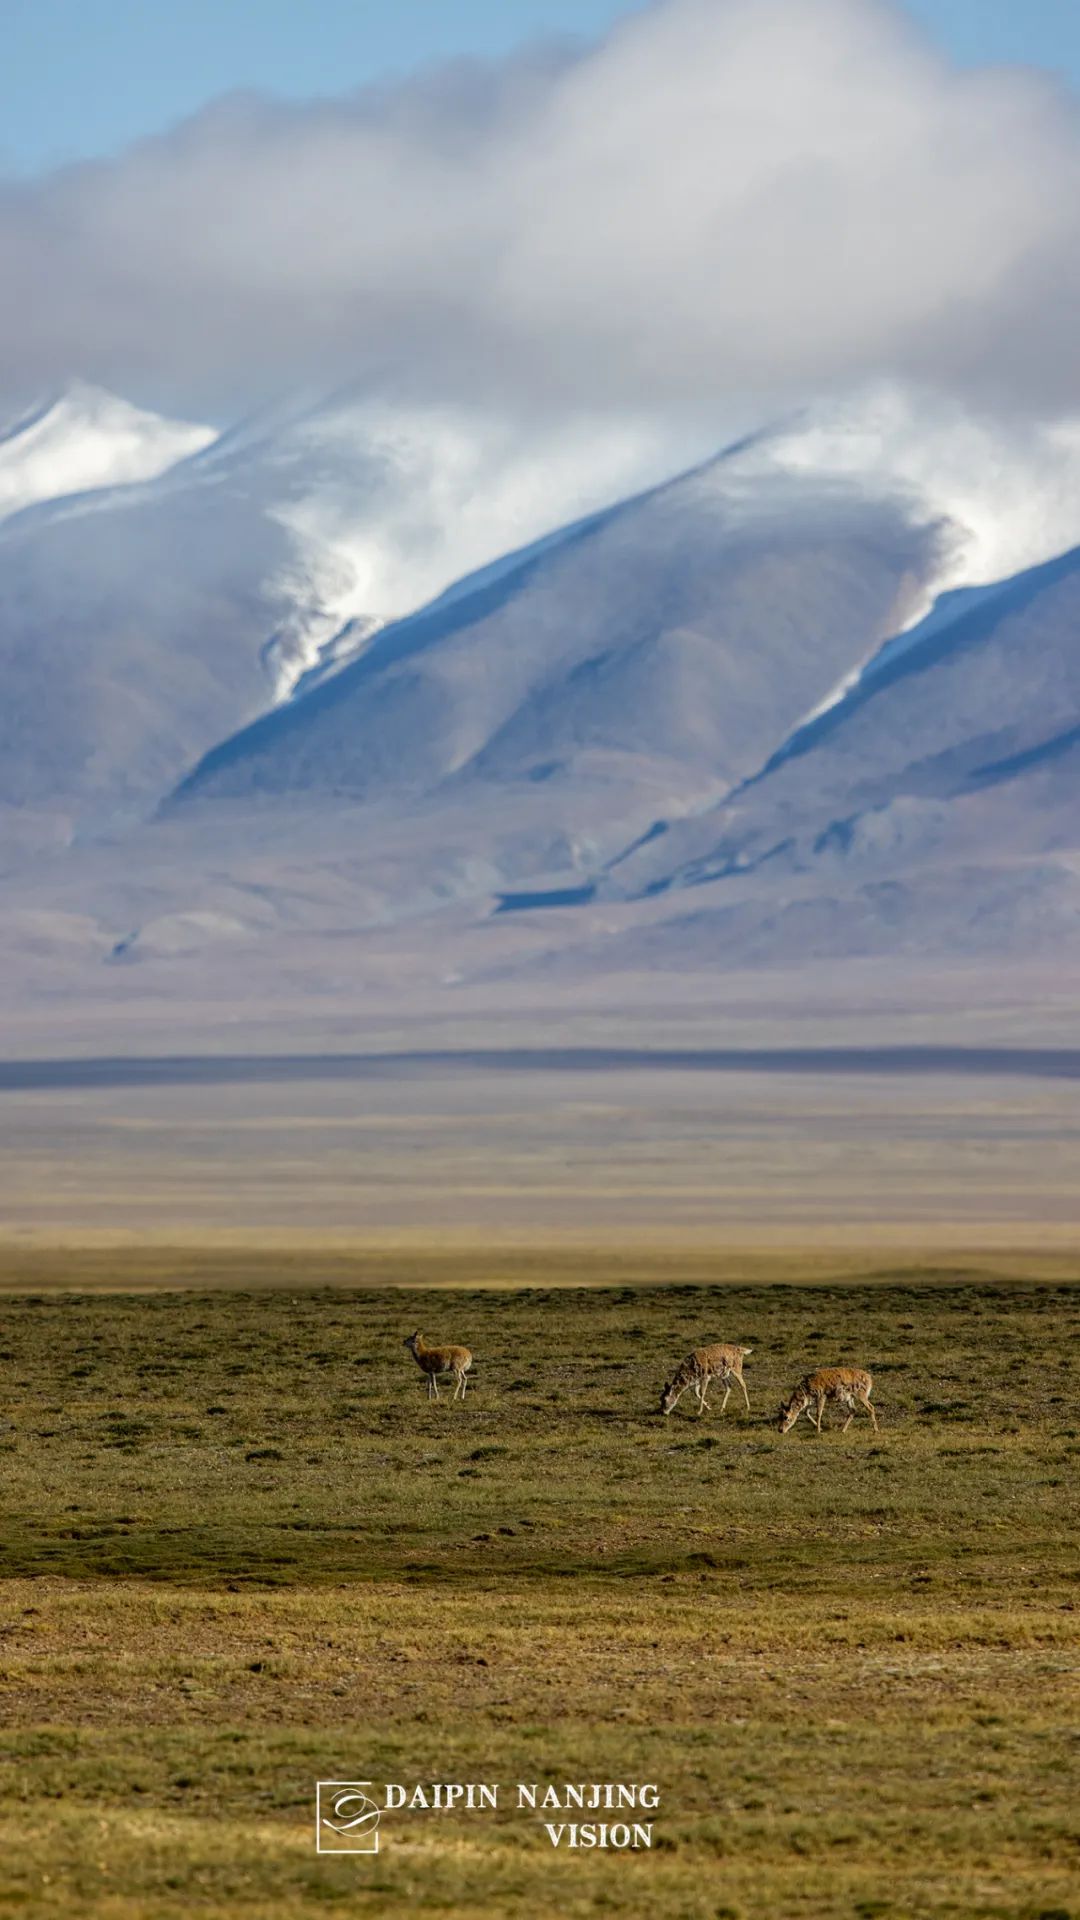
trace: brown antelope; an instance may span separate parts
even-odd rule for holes
[[[427,1345],[419,1330],[402,1343],[411,1352],[428,1379],[428,1399],[439,1399],[437,1376],[453,1374],[455,1381],[453,1399],[464,1398],[467,1384],[467,1374],[473,1363],[473,1357],[470,1349],[455,1345],[440,1347]]]
[[[804,1411],[820,1435],[826,1402],[835,1401],[848,1412],[842,1430],[846,1432],[858,1407],[864,1409],[870,1416],[875,1432],[879,1431],[876,1413],[870,1399],[872,1376],[865,1370],[853,1367],[829,1367],[819,1369],[804,1377],[780,1411],[777,1423],[780,1433],[786,1434]]]
[[[706,1411],[708,1386],[713,1378],[719,1378],[725,1389],[720,1411],[724,1411],[731,1392],[731,1382],[736,1381],[742,1390],[748,1412],[749,1402],[742,1371],[743,1361],[753,1350],[739,1345],[720,1344],[696,1349],[681,1363],[671,1380],[662,1390],[660,1410],[663,1415],[669,1415],[688,1386],[693,1386],[697,1398],[699,1415]]]

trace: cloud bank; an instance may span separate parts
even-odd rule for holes
[[[226,404],[306,382],[363,381],[420,398],[569,410],[586,406],[693,416],[730,405],[733,394],[780,395],[883,374],[929,380],[1032,411],[1080,406],[1080,365],[1073,318],[1080,289],[1080,123],[1072,101],[1045,77],[1022,69],[955,70],[888,0],[656,0],[591,48],[537,50],[505,64],[436,69],[395,87],[297,107],[234,97],[119,157],[0,187],[0,361],[10,398],[21,399],[74,374],[186,405]]]

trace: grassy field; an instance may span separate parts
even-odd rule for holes
[[[324,1914],[625,1914],[777,1920],[928,1916],[1040,1920],[1080,1913],[1075,1805],[1076,1469],[1080,1451],[1074,1360],[1080,1293],[1066,1270],[1017,1267],[776,1267],[717,1285],[641,1257],[548,1265],[449,1261],[426,1294],[406,1256],[305,1289],[311,1261],[259,1261],[257,1290],[243,1261],[177,1253],[111,1267],[113,1282],[184,1281],[187,1290],[108,1293],[96,1260],[9,1255],[0,1326],[5,1381],[0,1542],[0,1907],[25,1915],[280,1920]],[[517,1814],[386,1814],[378,1860],[317,1857],[312,1841],[315,1778],[408,1781],[657,1781],[662,1795],[650,1853],[552,1851],[538,1822]],[[871,1367],[883,1427],[778,1436],[768,1423],[781,1395],[809,1365],[849,1360]],[[752,1413],[656,1415],[660,1384],[691,1345],[718,1338],[746,1342]],[[464,1405],[432,1404],[401,1340],[415,1328],[474,1347],[477,1380]]]

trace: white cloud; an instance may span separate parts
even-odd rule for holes
[[[0,190],[0,274],[9,292],[0,324],[0,360],[16,398],[74,373],[177,403],[229,402],[297,383],[361,377],[419,398],[712,415],[740,392],[775,395],[884,372],[940,381],[1036,411],[1080,404],[1080,368],[1072,318],[1080,285],[1080,125],[1068,97],[1027,69],[954,70],[887,0],[657,0],[586,52],[543,52],[487,69],[469,65],[424,74],[403,86],[299,108],[234,98],[120,157]]]

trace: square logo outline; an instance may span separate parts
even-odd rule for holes
[[[381,1810],[377,1802],[369,1798],[363,1789],[376,1783],[369,1780],[316,1780],[315,1851],[321,1854],[360,1854],[371,1857],[379,1853],[379,1822]],[[324,1794],[358,1796],[363,1803],[352,1824],[368,1823],[363,1826],[364,1840],[348,1841],[348,1823],[344,1828],[334,1825],[326,1810]],[[328,1843],[323,1843],[326,1830],[335,1837]],[[369,1818],[374,1813],[374,1822]]]

